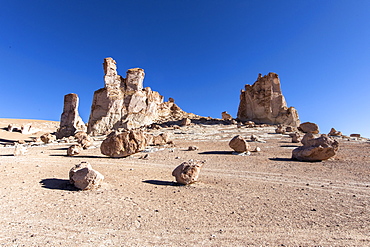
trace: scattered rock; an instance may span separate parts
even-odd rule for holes
[[[162,133],[156,136],[147,135],[148,144],[157,146],[161,145],[165,145],[166,144],[170,141],[169,139],[169,135],[166,133]]]
[[[126,157],[133,154],[144,150],[147,144],[147,137],[142,131],[138,130],[132,130],[121,133],[114,131],[108,135],[106,139],[101,143],[100,149],[102,154],[112,157]]]
[[[261,148],[260,147],[256,147],[252,152],[261,152]]]
[[[233,137],[231,141],[229,143],[230,148],[231,148],[236,152],[241,153],[246,152],[250,150],[250,146],[242,136],[238,135],[234,137]]]
[[[285,134],[286,133],[286,129],[281,125],[277,125],[279,126],[275,129],[275,133],[280,134]]]
[[[233,119],[232,116],[225,111],[223,112],[222,113],[222,119],[225,120],[232,120]]]
[[[92,169],[91,165],[87,162],[81,162],[81,163],[75,166],[71,169],[69,173],[69,177],[70,183],[80,190],[88,190],[95,189],[100,187],[104,179],[104,176],[97,171],[93,169]]]
[[[287,132],[296,132],[297,130],[297,128],[296,127],[288,126],[287,126],[285,130]]]
[[[330,136],[342,136],[342,132],[338,131],[334,128],[331,128],[330,132],[327,134]]]
[[[301,142],[302,139],[300,134],[297,132],[293,132],[295,133],[290,133],[289,135],[292,139],[292,143],[297,143]]]
[[[56,136],[51,134],[52,133],[46,133],[48,134],[44,134],[40,136],[40,138],[42,141],[43,142],[46,144],[50,143],[56,140]]]
[[[335,140],[331,138],[324,134],[317,138],[311,133],[307,133],[302,139],[301,143],[304,145],[293,150],[292,155],[292,159],[302,161],[319,161],[326,160],[335,155],[338,149],[339,143]]]
[[[14,156],[21,156],[26,155],[27,149],[27,147],[23,145],[16,144],[15,147],[14,152]]]
[[[7,128],[7,129],[9,132],[13,132],[13,131],[15,128],[14,124],[9,124]]]
[[[195,151],[199,149],[197,146],[189,146],[188,149],[188,151]]]
[[[192,160],[192,159],[187,162],[184,162],[177,167],[173,170],[172,174],[176,179],[176,183],[187,185],[196,182],[199,176],[200,170],[204,164],[205,162],[206,161]]]
[[[64,106],[62,116],[61,114],[60,126],[55,136],[59,139],[66,137],[72,136],[74,135],[76,131],[86,131],[87,129],[85,124],[82,119],[79,115],[78,110],[79,99],[77,94],[71,93],[64,96]]]
[[[81,153],[83,148],[82,147],[80,144],[75,144],[73,145],[72,145],[68,148],[67,153],[68,156],[73,156],[77,155]]]
[[[241,90],[240,101],[237,118],[242,121],[250,120],[257,123],[276,124],[283,124],[291,126],[298,126],[300,123],[297,110],[292,107],[288,108],[284,97],[282,94],[280,86],[280,81],[277,74],[273,73],[269,73],[268,75],[262,76],[260,73],[256,81],[253,85],[245,85],[245,90]]]
[[[317,124],[309,122],[305,122],[305,123],[300,124],[298,128],[301,131],[305,133],[309,133],[318,134],[319,132],[319,128]]]

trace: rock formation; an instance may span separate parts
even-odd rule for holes
[[[337,131],[335,128],[331,128],[330,132],[327,134],[330,136],[342,136],[342,132],[341,131]]]
[[[64,96],[64,106],[62,116],[61,114],[60,127],[56,133],[56,137],[59,139],[66,137],[72,136],[74,135],[76,131],[86,131],[86,127],[84,123],[79,115],[78,110],[79,99],[77,94],[71,93]]]
[[[294,133],[290,133],[289,135],[292,139],[292,143],[297,143],[301,142],[301,138],[302,139],[300,134],[298,133],[300,132],[292,132]]]
[[[175,104],[173,98],[167,102],[163,102],[163,97],[158,92],[152,91],[150,87],[143,88],[144,70],[140,68],[129,69],[126,74],[126,78],[124,78],[117,73],[116,61],[111,58],[105,58],[103,65],[105,74],[104,79],[105,83],[105,87],[95,91],[92,104],[87,133],[94,135],[106,134],[113,130],[118,130],[118,128],[131,129],[137,128],[151,124],[155,122],[159,122],[179,120],[185,117],[195,117],[195,115],[184,112]]]
[[[97,171],[93,169],[92,169],[91,165],[87,162],[81,162],[81,163],[75,166],[71,169],[69,173],[69,177],[70,183],[80,190],[88,190],[100,187],[103,180],[104,180],[104,176]]]
[[[317,124],[309,122],[305,122],[305,123],[300,124],[298,128],[298,130],[299,130],[305,133],[309,133],[318,134],[319,132],[319,128]]]
[[[240,101],[237,117],[241,121],[251,120],[257,123],[274,124],[282,124],[292,126],[298,126],[300,122],[297,110],[293,107],[288,108],[284,97],[282,94],[280,86],[280,81],[277,74],[271,73],[262,77],[260,73],[257,80],[253,85],[245,85],[245,90],[241,90]]]
[[[250,146],[242,136],[238,135],[234,137],[229,143],[230,148],[232,148],[235,152],[240,153],[246,152],[251,150]]]
[[[205,162],[206,161],[190,160],[188,162],[184,162],[177,167],[173,170],[172,175],[176,178],[176,182],[180,184],[187,185],[196,182],[199,176],[200,170],[204,164]]]
[[[52,133],[47,133],[40,136],[41,141],[45,143],[46,144],[50,143],[56,140],[56,136],[51,134]]]
[[[77,143],[79,143],[83,149],[87,149],[88,147],[92,146],[94,141],[86,132],[80,131],[74,135],[74,136],[77,141]]]
[[[292,159],[302,161],[319,161],[326,160],[335,155],[338,149],[339,143],[335,140],[331,138],[324,134],[317,138],[312,133],[308,133],[302,138],[301,143],[304,145],[293,150],[292,155]]]

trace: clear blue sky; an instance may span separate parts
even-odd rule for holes
[[[321,132],[327,133],[332,126],[346,134],[359,133],[370,138],[370,76],[370,1],[366,0],[270,0],[164,0],[130,1],[118,0],[112,1],[52,0],[1,0],[0,19],[0,85],[0,118],[18,118],[59,120],[62,112],[64,94],[77,93],[80,98],[80,114],[84,121],[88,120],[94,90],[104,87],[102,63],[105,57],[113,57],[117,62],[119,75],[125,76],[126,70],[135,67],[144,68],[146,75],[144,83],[167,98],[172,97],[183,110],[204,116],[220,117],[222,111],[227,111],[236,118],[240,91],[246,84],[253,84],[259,73],[276,72],[280,77],[283,92],[289,106],[294,106],[298,111],[302,122],[311,121],[319,124]]]

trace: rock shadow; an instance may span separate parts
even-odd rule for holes
[[[282,145],[279,147],[286,147],[289,148],[298,147],[301,145]]]
[[[50,178],[46,178],[48,179],[44,179],[39,182],[42,186],[44,188],[55,190],[64,190],[73,191],[77,191],[78,189],[68,182],[70,181],[66,179]]]
[[[116,157],[102,156],[86,155],[81,155],[69,156],[66,154],[51,154],[48,156],[60,157],[77,158],[104,158],[113,159],[117,159],[126,158],[124,157]]]
[[[142,182],[154,185],[169,186],[182,186],[182,185],[172,181],[155,180],[154,180],[146,180],[142,181]]]
[[[204,154],[209,155],[209,154],[224,155],[232,155],[233,151],[204,151],[206,152],[201,152],[197,154]]]

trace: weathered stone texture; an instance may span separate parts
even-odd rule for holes
[[[338,150],[340,144],[335,140],[331,138],[324,134],[317,138],[316,139],[313,133],[308,133],[302,138],[301,142],[303,146],[297,148],[292,151],[292,159],[302,161],[319,161],[326,160],[334,156]]]
[[[70,183],[80,190],[88,190],[95,189],[101,186],[102,183],[104,179],[104,176],[96,170],[92,169],[91,165],[87,162],[81,162],[81,163],[75,166],[71,169],[69,173],[69,177]]]
[[[291,126],[298,126],[300,122],[297,110],[292,107],[288,108],[284,97],[282,94],[280,86],[280,81],[277,74],[273,73],[270,73],[262,77],[260,73],[257,80],[253,85],[245,85],[245,90],[241,91],[239,108],[237,116],[239,120],[244,121],[250,120],[257,123],[274,124],[283,124]]]
[[[86,131],[86,128],[87,129],[85,124],[79,115],[78,110],[79,99],[77,94],[71,93],[64,96],[64,107],[60,122],[60,127],[57,132],[56,135],[57,138],[60,139],[64,137],[68,137],[74,135],[76,131]]]
[[[250,146],[247,142],[242,136],[238,135],[234,137],[229,143],[230,148],[232,148],[235,152],[240,153],[246,152],[251,150]]]
[[[206,161],[192,160],[187,161],[189,162],[184,162],[177,167],[173,170],[172,175],[176,178],[176,182],[180,184],[187,185],[196,182],[198,179],[200,171],[205,162]]]
[[[175,104],[173,98],[167,102],[164,102],[164,98],[158,92],[152,91],[150,87],[143,88],[143,82],[145,74],[143,69],[139,68],[129,69],[126,74],[126,79],[118,75],[116,63],[112,58],[105,58],[103,65],[105,74],[104,79],[105,83],[105,87],[95,91],[93,99],[87,132],[92,135],[97,135],[106,134],[113,130],[117,130],[120,128],[129,129],[133,129],[148,125],[157,122],[179,120],[187,116],[196,116],[193,114],[189,114],[183,111]]]

